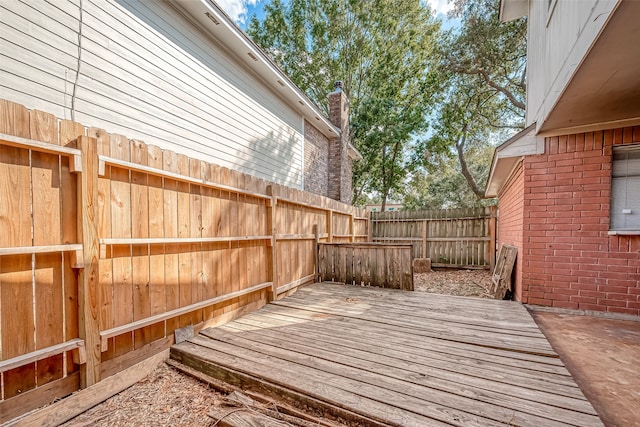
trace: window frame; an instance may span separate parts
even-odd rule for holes
[[[640,235],[640,221],[638,224],[634,224],[629,228],[624,228],[617,224],[614,226],[613,222],[614,194],[614,185],[616,178],[623,178],[627,179],[631,176],[627,174],[622,177],[614,177],[614,172],[615,168],[614,165],[616,152],[621,153],[629,153],[634,151],[640,153],[640,144],[630,144],[628,145],[618,145],[613,147],[611,158],[611,173],[610,194],[609,217],[609,235]],[[634,177],[636,176],[640,177],[640,174],[636,175],[630,175]],[[637,160],[640,165],[640,159],[637,159]]]

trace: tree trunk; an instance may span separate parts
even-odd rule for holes
[[[456,147],[462,173],[466,180],[469,186],[478,199],[486,199],[485,193],[478,186],[468,168],[464,154],[465,136],[463,136],[461,141],[456,143]]]

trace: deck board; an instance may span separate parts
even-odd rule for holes
[[[172,358],[231,383],[284,397],[291,395],[304,396],[305,403],[321,410],[342,412],[365,425],[425,426],[434,425],[489,426],[493,425],[550,426],[602,426],[595,412],[525,308],[518,303],[321,283],[300,289],[293,295],[220,327],[203,330],[199,336],[172,347]]]

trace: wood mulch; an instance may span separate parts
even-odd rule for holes
[[[222,408],[228,407],[229,401],[226,393],[222,393],[208,385],[163,363],[153,372],[143,380],[64,424],[65,427],[110,426],[219,426],[229,425],[224,421],[218,419],[213,415]],[[491,281],[491,273],[486,270],[460,270],[443,269],[414,275],[414,285],[416,291],[465,296],[489,297],[488,291]],[[306,422],[299,424],[274,419],[269,425],[287,426],[317,424]],[[322,420],[322,425],[338,425],[327,420]]]
[[[468,270],[446,269],[436,269],[427,273],[418,273],[414,274],[414,289],[417,291],[460,296],[472,296],[484,298],[492,298],[489,292],[491,284],[491,272],[488,270]]]
[[[251,426],[276,427],[341,427],[340,423],[320,418],[319,414],[308,414],[300,410],[251,393],[253,397],[257,397],[262,400],[255,400],[231,386],[200,373],[193,373],[192,369],[171,361],[167,361],[159,366],[144,379],[125,390],[62,425],[66,427],[111,426],[132,426],[153,427],[158,426],[247,427]],[[196,375],[205,379],[201,381],[191,376]],[[180,366],[177,370],[171,365]],[[181,371],[186,370],[190,375]],[[215,386],[210,386],[207,381]]]
[[[183,374],[163,363],[154,371],[143,380],[73,419],[62,425],[68,427],[81,427],[98,425],[103,426],[208,426],[212,420],[208,415],[209,411],[223,395],[202,382]]]

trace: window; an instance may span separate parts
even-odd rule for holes
[[[633,146],[613,147],[612,181],[611,186],[611,198],[610,229],[617,231],[631,230],[640,232],[640,145],[631,145]]]

